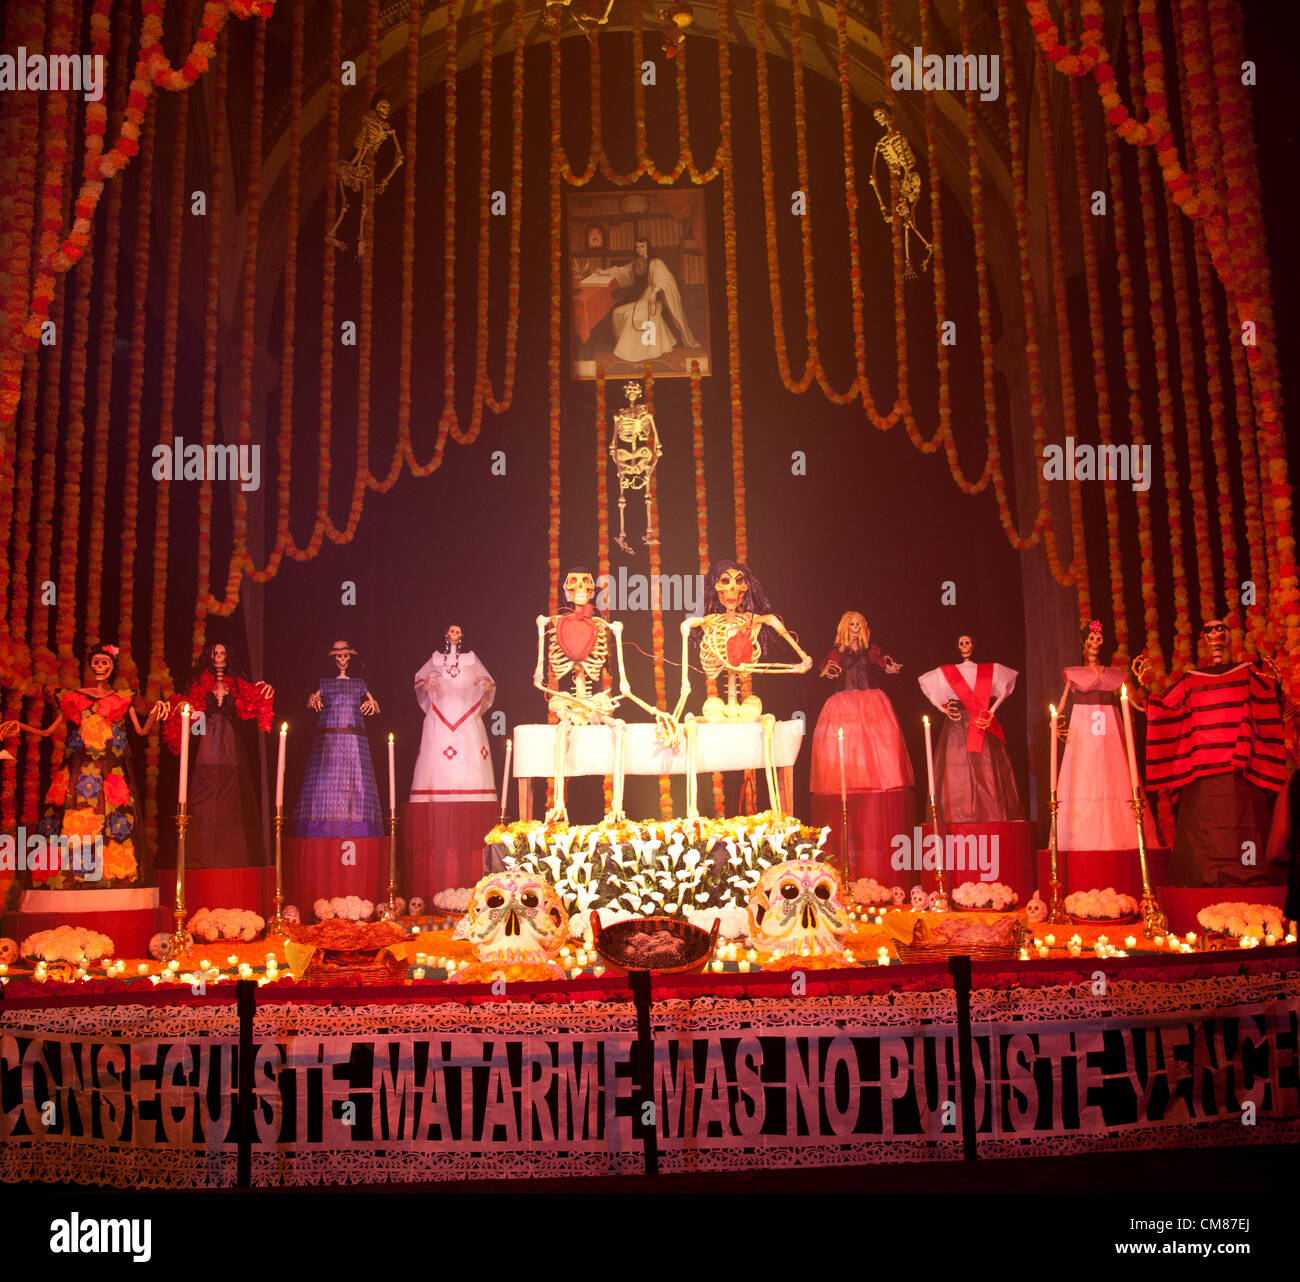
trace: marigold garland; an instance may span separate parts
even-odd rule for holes
[[[652,594],[651,625],[656,707],[663,708],[667,706],[665,659],[665,641],[662,594]],[[661,818],[670,819],[674,814],[670,775],[660,775],[659,783]],[[660,544],[656,541],[648,546],[651,583],[662,583],[662,561]],[[658,500],[654,473],[647,484],[648,519],[654,529],[659,529]],[[643,376],[646,406],[653,417],[654,411],[654,372],[651,364],[647,361]]]

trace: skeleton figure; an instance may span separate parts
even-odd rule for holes
[[[534,874],[510,869],[483,878],[475,887],[467,909],[465,937],[478,948],[479,961],[514,963],[546,961],[558,951],[568,937],[569,919],[558,894],[551,886]]]
[[[917,274],[912,266],[910,252],[911,237],[915,236],[927,253],[919,268],[925,272],[933,252],[933,246],[920,231],[915,220],[915,210],[921,191],[922,181],[911,146],[905,137],[895,126],[886,108],[878,103],[873,110],[873,117],[885,130],[874,150],[869,181],[877,197],[881,214],[887,224],[898,218],[903,225],[903,240],[905,263],[904,279],[915,279]],[[876,177],[878,159],[883,159],[890,174],[898,179],[898,197],[891,212]]]
[[[750,939],[756,946],[781,955],[835,955],[843,952],[843,940],[850,928],[849,915],[843,902],[841,884],[834,870],[822,863],[811,861],[790,861],[773,865],[763,873],[749,898]]]
[[[626,540],[625,521],[626,495],[628,491],[644,491],[647,527],[642,541],[651,547],[658,544],[657,531],[653,526],[651,512],[651,484],[662,450],[653,416],[647,406],[637,404],[642,390],[639,383],[629,382],[623,386],[628,405],[614,415],[614,437],[611,441],[609,451],[618,475],[620,531],[616,542],[625,552],[632,553],[633,549]]]
[[[346,243],[337,238],[337,232],[351,205],[349,192],[359,193],[361,197],[358,232],[357,255],[361,259],[367,255],[366,231],[369,214],[375,195],[382,195],[391,179],[404,162],[404,156],[396,132],[388,122],[391,106],[386,98],[378,98],[371,109],[364,114],[356,137],[352,158],[338,162],[336,173],[341,208],[334,224],[326,234],[325,242],[339,249],[346,249]],[[381,146],[389,139],[396,154],[388,174],[376,185],[375,180],[375,158]]]
[[[713,695],[705,699],[700,715],[706,722],[763,722],[764,768],[773,811],[781,811],[773,755],[774,716],[763,713],[761,700],[752,694],[740,702],[737,698],[740,675],[756,673],[806,673],[813,663],[776,614],[766,612],[769,604],[760,584],[747,566],[727,559],[713,564],[705,581],[705,614],[682,621],[682,685],[678,703],[671,717],[675,726],[690,695],[690,641],[692,631],[699,631],[699,663],[708,679],[713,680],[727,672],[727,701]],[[696,718],[686,716],[686,763],[687,817],[698,818],[695,766],[697,734]],[[769,629],[787,642],[799,656],[799,663],[762,662],[763,630]]]
[[[564,765],[570,725],[605,724],[613,726],[615,741],[611,806],[606,822],[625,817],[622,804],[623,791],[625,722],[614,714],[625,697],[654,715],[664,737],[670,740],[677,734],[677,721],[632,693],[625,673],[621,622],[607,622],[594,612],[595,581],[588,569],[576,568],[567,573],[563,586],[565,599],[574,607],[555,616],[537,616],[538,650],[533,685],[550,697],[548,707],[558,717],[554,777],[554,804],[545,817],[547,822],[567,822],[564,789]],[[611,636],[618,661],[619,693],[599,689],[609,653]],[[571,679],[571,690],[567,692],[558,687]]]

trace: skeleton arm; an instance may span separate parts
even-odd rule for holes
[[[389,172],[378,186],[378,193],[382,194],[388,184],[404,162],[404,155],[397,136],[396,130],[389,126],[387,132],[387,136],[392,142],[395,152],[394,160]]]
[[[884,145],[885,140],[883,137],[877,141],[873,154],[869,182],[877,197],[880,210],[886,221],[890,221],[890,216],[883,197],[880,192],[877,182],[876,174],[877,162]]]
[[[673,721],[677,722],[680,718],[691,690],[689,678],[690,667],[689,662],[689,633],[692,628],[703,626],[704,620],[697,616],[684,619],[681,625],[682,643],[682,683],[678,702],[672,714]]]
[[[805,673],[812,667],[812,659],[800,646],[795,638],[785,627],[782,621],[775,615],[760,616],[762,623],[772,628],[791,646],[800,657],[800,662],[796,664],[764,665],[762,670],[773,671],[785,671],[793,673]]]
[[[547,616],[537,616],[538,642],[537,661],[533,676],[534,687],[545,693],[552,696],[562,693],[559,690],[549,687],[544,683],[545,669],[545,641],[547,628],[551,621]]]
[[[636,695],[631,689],[626,676],[622,638],[623,623],[619,622],[611,622],[608,626],[613,634],[617,657],[620,697],[629,699],[644,710],[652,714],[661,729],[670,734],[675,734],[677,729],[676,718],[649,704]]]

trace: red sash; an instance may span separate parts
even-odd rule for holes
[[[956,665],[940,665],[942,671],[951,688],[971,715],[971,719],[966,746],[968,752],[982,753],[986,730],[980,728],[975,723],[976,716],[989,708],[994,669],[994,664],[977,664],[976,684],[973,692]],[[987,730],[1005,741],[1003,728],[994,716]]]

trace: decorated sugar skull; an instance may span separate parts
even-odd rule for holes
[[[153,935],[149,943],[149,953],[156,960],[163,961],[169,957],[171,950],[171,935],[162,931]]]
[[[0,965],[8,966],[14,963],[19,958],[19,950],[17,942],[10,938],[0,938]]]
[[[1048,913],[1048,906],[1040,897],[1036,889],[1033,896],[1027,903],[1025,909],[1027,920],[1032,923],[1040,923],[1046,920]]]
[[[535,874],[517,869],[491,874],[478,882],[470,899],[467,912],[467,938],[476,946],[480,961],[497,960],[505,962],[544,961],[559,951],[567,939],[569,923],[562,901],[554,888]]]
[[[407,903],[406,899],[400,896],[396,896],[393,901],[394,914],[399,917],[405,915],[407,907]]]
[[[899,906],[903,905],[907,900],[907,893],[902,886],[895,885],[891,890],[891,898],[894,905]]]
[[[841,882],[833,869],[823,863],[803,860],[778,863],[763,872],[748,901],[751,940],[756,946],[784,955],[799,954],[828,955],[842,952],[844,936],[849,932],[849,914],[842,900]]]
[[[412,896],[408,902],[408,908],[410,916],[420,916],[424,915],[426,906],[424,898],[417,896]]]
[[[286,921],[293,923],[299,923],[301,919],[300,911],[294,904],[284,907],[283,916]]]
[[[930,891],[926,899],[926,908],[930,911],[940,911],[940,905],[943,898],[938,890]]]
[[[909,898],[912,909],[916,911],[925,911],[928,903],[928,895],[920,885],[911,887]]]

